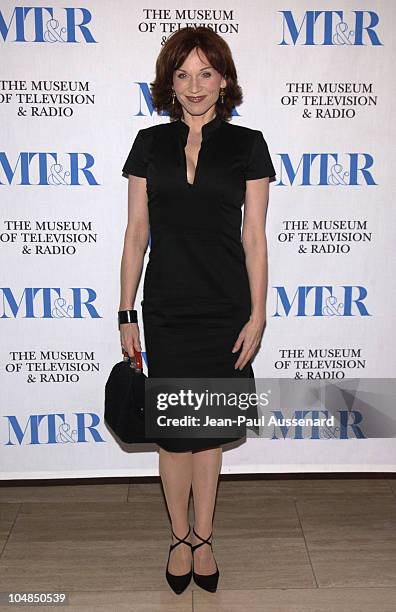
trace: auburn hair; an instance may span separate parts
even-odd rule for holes
[[[159,114],[168,113],[172,121],[181,118],[183,114],[181,105],[175,96],[174,106],[172,100],[173,72],[181,66],[191,51],[197,47],[202,50],[212,67],[226,79],[226,86],[224,90],[224,104],[219,98],[216,102],[216,113],[225,120],[231,120],[233,107],[240,105],[243,99],[242,89],[238,84],[237,73],[230,48],[224,39],[210,28],[205,26],[192,27],[187,26],[172,33],[163,46],[156,61],[156,69],[155,80],[150,85],[153,107]]]

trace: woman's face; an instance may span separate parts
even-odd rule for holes
[[[226,80],[212,67],[201,49],[194,48],[190,53],[180,68],[175,70],[173,76],[173,86],[178,100],[183,107],[184,111],[192,115],[202,115],[209,111],[215,104],[219,96],[220,87],[226,87]]]

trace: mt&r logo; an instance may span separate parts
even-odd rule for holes
[[[302,17],[295,17],[292,10],[280,11],[282,18],[282,40],[278,45],[294,45],[313,46],[317,45],[342,46],[356,46],[369,45],[376,46],[383,45],[375,30],[379,23],[378,14],[373,11],[365,11],[361,10],[351,11],[352,15],[346,16],[342,10],[333,11],[329,10],[307,10]]]
[[[85,8],[64,7],[60,8],[33,6],[16,6],[12,13],[6,14],[5,10],[0,11],[0,34],[3,42],[32,43],[97,43],[87,25],[91,22],[92,16],[90,11]]]
[[[4,319],[15,318],[25,318],[34,319],[38,318],[51,319],[62,319],[66,318],[73,319],[91,318],[93,319],[102,318],[99,314],[93,303],[97,297],[96,292],[91,288],[70,288],[62,292],[60,288],[26,288],[16,297],[10,287],[0,288],[0,295],[2,299],[0,303],[0,318]]]

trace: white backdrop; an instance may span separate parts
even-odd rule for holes
[[[158,475],[156,446],[120,448],[103,423],[104,385],[113,364],[121,359],[117,317],[119,301],[119,270],[127,212],[127,182],[120,172],[138,129],[169,120],[151,112],[149,94],[156,59],[165,38],[178,26],[210,24],[226,39],[233,53],[245,99],[232,121],[264,132],[277,173],[277,181],[271,183],[267,228],[269,255],[268,319],[261,349],[253,364],[256,377],[295,377],[320,379],[393,378],[395,359],[393,328],[395,211],[390,159],[394,141],[394,4],[369,1],[320,2],[290,0],[286,6],[278,0],[216,2],[211,12],[204,1],[186,3],[152,1],[150,8],[128,0],[86,1],[82,5],[55,0],[46,7],[34,0],[27,5],[2,0],[0,16],[1,73],[0,88],[1,135],[0,162],[1,230],[1,384],[0,445],[2,479],[102,476]],[[396,443],[377,410],[377,437],[338,439],[294,439],[292,429],[286,439],[254,439],[224,452],[222,472],[394,471]],[[135,307],[140,308],[143,280],[142,276]],[[340,350],[340,359],[330,357],[333,349]]]

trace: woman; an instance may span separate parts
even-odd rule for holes
[[[267,275],[265,225],[269,178],[276,174],[261,131],[229,124],[233,107],[242,103],[242,93],[229,47],[221,37],[207,27],[186,27],[172,34],[163,47],[157,60],[155,81],[151,85],[153,107],[159,113],[168,112],[172,121],[139,130],[123,169],[123,174],[129,177],[128,196],[128,218],[121,267],[121,344],[130,356],[141,349],[139,328],[133,307],[150,232],[151,248],[143,286],[142,311],[149,377],[254,377],[251,362],[264,330]],[[181,594],[193,576],[196,584],[212,592],[216,590],[219,572],[212,550],[212,523],[217,485],[222,459],[222,445],[231,439],[188,438],[156,439],[159,449],[159,471],[171,520],[173,539],[169,549],[166,577],[173,590]],[[191,486],[194,500],[194,529],[191,537],[188,521],[188,505]],[[242,238],[240,234],[243,202],[245,207]]]

